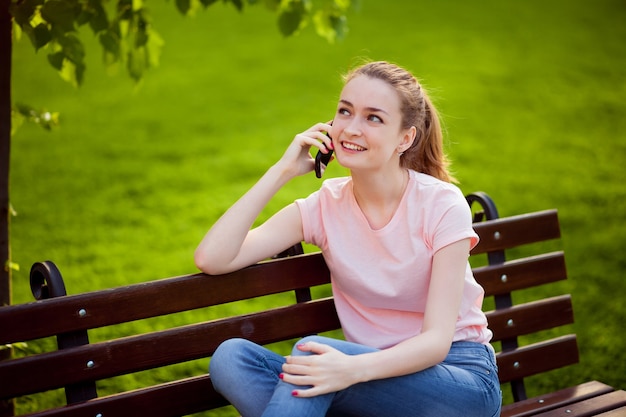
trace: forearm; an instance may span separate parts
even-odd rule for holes
[[[420,334],[393,347],[376,352],[354,356],[352,366],[355,371],[355,383],[400,376],[421,371],[437,364],[444,360],[450,348],[451,338],[447,338],[433,331]]]
[[[313,353],[313,355],[306,355],[288,356],[282,368],[284,372],[281,376],[283,381],[304,387],[312,385],[312,388],[299,389],[295,390],[293,395],[304,397],[310,397],[326,393],[339,391],[355,384],[380,379],[390,378],[414,373],[430,367],[442,361],[448,353],[452,337],[448,337],[446,342],[445,335],[425,332],[388,349],[374,352],[355,355],[346,355],[325,344],[312,341],[297,346],[299,350]]]
[[[262,210],[279,189],[293,177],[277,163],[269,169],[249,191],[245,194],[232,206],[228,209],[206,234],[195,251],[194,258],[196,264],[202,271],[215,274],[234,269],[230,265],[235,261],[254,222]]]

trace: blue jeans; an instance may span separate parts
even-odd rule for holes
[[[279,379],[284,357],[245,339],[233,339],[222,342],[210,362],[210,374],[215,389],[230,401],[244,417],[289,417],[312,416],[344,417],[351,416],[368,417],[394,416],[447,417],[455,416],[472,417],[488,417],[499,416],[501,404],[501,394],[494,354],[488,346],[472,342],[454,342],[446,358],[442,363],[414,374],[356,384],[341,391],[310,398],[299,398],[291,395],[294,386]],[[310,336],[297,343],[301,343],[312,340],[329,345],[349,355],[376,351],[374,348],[344,341],[317,336]],[[295,346],[291,355],[306,355],[311,353],[298,351]]]

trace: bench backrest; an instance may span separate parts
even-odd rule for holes
[[[245,337],[261,345],[340,328],[331,297],[311,300],[310,288],[329,283],[329,272],[320,253],[314,253],[273,260],[220,276],[195,274],[88,293],[41,300],[31,303],[0,308],[0,344],[57,336],[61,349],[0,362],[0,398],[10,398],[65,387],[67,399],[72,406],[38,413],[37,416],[118,415],[121,410],[140,408],[145,415],[164,416],[183,415],[226,405],[226,401],[212,390],[209,376],[204,374],[96,399],[95,381],[211,356],[221,341],[234,337]],[[513,306],[511,292],[566,278],[563,252],[557,252],[505,261],[503,252],[522,245],[558,238],[559,230],[556,210],[474,223],[481,240],[472,253],[472,258],[487,254],[488,264],[474,268],[475,277],[485,287],[486,295],[495,297],[496,309],[487,314],[497,347],[500,381],[511,382],[516,400],[525,398],[523,378],[578,361],[578,352],[574,334],[519,347],[518,337],[573,322],[570,296],[561,296]],[[89,344],[86,330],[290,291],[296,292],[296,302],[260,312],[224,318]],[[33,266],[34,293],[44,295],[61,287],[59,271],[50,262]],[[477,219],[498,217],[493,204],[483,194],[473,194],[467,200],[483,207]]]
[[[574,319],[571,298],[568,294],[513,305],[513,293],[519,291],[567,279],[565,259],[563,251],[543,252],[543,246],[534,246],[536,253],[521,255],[524,251],[520,248],[533,244],[540,244],[560,237],[560,228],[556,209],[498,219],[497,211],[491,199],[482,192],[467,196],[469,203],[478,203],[482,209],[476,216],[474,226],[480,237],[480,242],[471,253],[473,259],[485,254],[487,258],[486,266],[475,266],[473,270],[475,277],[485,290],[486,297],[493,297],[494,310],[487,312],[489,326],[494,334],[492,341],[496,347],[500,383],[510,383],[514,401],[527,399],[524,383],[524,378],[579,362],[578,348],[575,333],[553,337],[541,332],[573,323]],[[522,338],[530,335],[539,340],[522,346]],[[481,223],[481,217],[492,219]],[[507,256],[519,256],[507,260]]]

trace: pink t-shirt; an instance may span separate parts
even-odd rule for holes
[[[473,248],[479,240],[472,227],[471,212],[462,193],[457,187],[424,174],[410,170],[410,179],[397,211],[386,226],[373,231],[354,198],[351,177],[329,179],[324,182],[321,189],[307,197],[296,201],[301,213],[305,241],[319,247],[331,272],[331,279],[336,308],[347,340],[378,348],[388,348],[421,332],[431,274],[432,258],[440,248],[469,237]],[[487,327],[487,320],[481,309],[484,293],[482,287],[475,281],[468,262],[462,301],[453,341],[472,341],[488,344],[492,334]]]

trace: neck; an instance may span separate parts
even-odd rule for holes
[[[370,224],[371,227],[375,229],[381,228],[389,222],[395,213],[407,186],[409,178],[409,174],[407,170],[403,168],[398,169],[388,173],[383,174],[379,173],[352,173],[353,188],[353,192],[358,205]]]

